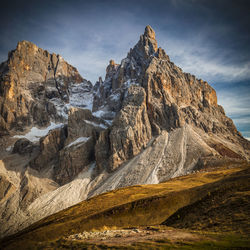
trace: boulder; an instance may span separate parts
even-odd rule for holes
[[[12,152],[13,153],[17,153],[21,155],[28,154],[32,153],[32,152],[34,148],[34,144],[32,142],[25,138],[20,138],[22,139],[17,140],[14,145]]]

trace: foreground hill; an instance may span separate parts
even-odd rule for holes
[[[83,246],[87,242],[94,244],[105,244],[105,240],[97,239],[104,237],[100,234],[94,233],[90,233],[88,237],[82,232],[96,231],[105,231],[114,229],[122,235],[117,242],[110,240],[111,237],[106,237],[107,244],[119,244],[123,242],[122,238],[127,238],[119,230],[123,228],[139,228],[140,235],[131,242],[135,243],[142,240],[146,240],[143,236],[147,226],[165,225],[176,228],[176,232],[189,233],[194,234],[190,230],[199,230],[203,232],[206,237],[197,236],[199,240],[205,240],[218,241],[218,235],[228,236],[228,233],[233,233],[236,241],[237,237],[243,237],[241,242],[237,244],[245,244],[244,239],[250,236],[249,212],[250,200],[249,192],[250,170],[250,164],[232,165],[229,164],[209,172],[201,172],[181,177],[176,178],[164,183],[153,185],[143,185],[124,188],[99,195],[48,217],[34,224],[21,232],[7,238],[2,241],[3,246],[10,248],[14,248],[21,247],[25,248],[37,246],[38,243],[44,246],[54,245],[56,247],[78,243],[78,247]],[[162,226],[155,230],[162,232],[160,237],[166,241],[171,236],[170,229]],[[178,231],[181,227],[190,231]],[[154,240],[154,234],[152,234],[151,240]],[[213,232],[214,238],[208,231]],[[91,234],[96,236],[91,238]]]

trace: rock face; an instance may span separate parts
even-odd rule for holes
[[[79,174],[82,170],[87,169],[90,163],[95,160],[95,152],[94,150],[96,141],[100,133],[103,129],[100,124],[100,119],[93,117],[91,111],[86,109],[71,108],[69,112],[68,125],[68,135],[66,143],[67,144],[64,149],[60,151],[59,161],[54,173],[55,179],[59,184],[64,184],[70,181]]]
[[[65,102],[69,102],[69,96],[68,89],[70,82],[79,83],[83,81],[76,69],[64,61],[62,57],[54,54],[50,54],[46,51],[39,48],[31,42],[23,41],[18,43],[17,48],[9,53],[8,60],[0,65],[0,113],[1,117],[0,124],[0,131],[7,131],[13,129],[17,129],[22,130],[23,127],[35,124],[39,126],[44,126],[48,125],[51,117],[59,119],[54,103],[49,101],[54,98],[58,98]]]
[[[184,72],[171,61],[163,49],[158,47],[154,30],[148,25],[144,33],[119,65],[110,59],[104,82],[101,78],[94,86],[80,76],[76,69],[64,61],[59,55],[51,54],[26,41],[20,42],[15,50],[9,53],[9,59],[0,65],[0,132],[2,136],[0,140],[0,194],[0,212],[4,226],[0,231],[3,236],[12,233],[48,215],[88,198],[106,191],[130,185],[159,183],[174,177],[187,174],[194,171],[224,164],[248,161],[250,154],[250,143],[241,136],[230,118],[226,116],[222,107],[218,104],[215,90],[206,82]]]
[[[105,112],[115,112],[116,114],[109,132],[104,132],[106,139],[100,138],[96,150],[102,150],[101,156],[96,159],[99,168],[103,165],[102,160],[104,156],[108,161],[105,167],[111,170],[117,169],[120,165],[139,153],[148,143],[152,135],[155,136],[161,135],[163,131],[171,132],[172,130],[186,126],[191,127],[201,135],[206,135],[211,134],[210,138],[205,140],[216,142],[208,145],[214,149],[219,148],[222,140],[230,143],[229,149],[234,143],[238,149],[234,158],[248,158],[249,143],[238,132],[231,119],[226,116],[222,107],[217,104],[217,98],[215,90],[205,81],[195,78],[195,76],[182,72],[182,70],[172,63],[163,49],[157,47],[157,43],[153,29],[149,26],[147,26],[144,33],[134,48],[130,50],[127,57],[123,59],[120,65],[116,64],[111,60],[110,64],[107,68],[107,74],[105,80],[100,86],[95,95],[94,100],[93,110]],[[223,156],[229,156],[228,149],[223,152],[220,150],[216,152]],[[110,102],[113,98],[117,101]],[[136,106],[136,110],[130,108]],[[145,101],[140,102],[141,98]],[[142,98],[142,91],[144,94]]]
[[[14,153],[23,154],[32,153],[33,149],[34,146],[32,142],[27,139],[23,138],[22,138],[18,140],[17,140],[14,145],[14,147],[12,153]]]
[[[67,129],[66,127],[62,127],[51,131],[48,134],[48,135],[40,139],[40,151],[38,155],[34,160],[30,162],[30,166],[35,169],[40,170],[47,167],[49,165],[57,164],[59,156],[59,152],[64,146],[65,141],[67,136]]]
[[[110,144],[111,155],[109,160],[110,162],[110,170],[115,170],[120,164],[136,155],[144,148],[145,148],[151,138],[151,127],[148,116],[147,112],[146,103],[146,94],[143,88],[138,86],[131,86],[128,90],[127,95],[123,103],[123,107],[122,108],[114,120],[112,128],[110,135],[110,139],[111,145]]]

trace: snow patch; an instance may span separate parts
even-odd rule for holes
[[[106,111],[100,110],[93,112],[93,116],[100,118],[102,117],[103,114],[104,116],[105,112]]]
[[[91,90],[90,92],[90,88],[88,84],[85,83],[87,82],[81,82],[83,83],[73,85],[70,90],[70,105],[74,107],[77,107],[91,110],[92,112],[93,102],[93,94]]]
[[[132,85],[137,85],[137,86],[140,84],[136,83],[136,79],[129,79],[125,82],[124,83],[123,85],[127,88],[128,88]]]
[[[6,148],[6,150],[7,152],[11,152],[13,148],[13,146],[10,146]]]
[[[74,107],[88,109],[92,111],[93,103],[93,93],[89,84],[85,82],[81,82],[83,83],[75,84],[71,83],[69,87],[69,103],[65,104],[65,102],[59,98],[54,98],[49,101],[55,106],[58,115],[59,116],[65,120],[69,119],[68,118],[68,112],[70,108],[70,107]],[[67,98],[66,94],[64,97]]]
[[[53,103],[57,111],[57,114],[64,119],[67,120],[68,116],[68,111],[70,106],[69,104],[65,104],[60,98],[54,98],[49,101],[52,103]]]
[[[109,97],[111,101],[116,102],[118,102],[120,99],[120,93],[118,92],[119,93],[114,93],[109,96],[111,97]]]
[[[112,111],[109,111],[99,110],[97,111],[92,113],[92,115],[98,118],[100,118],[104,119],[105,116],[109,116],[112,117],[110,116],[114,117],[116,113]]]
[[[108,127],[103,124],[98,124],[94,122],[86,120],[85,121],[86,123],[92,125],[96,127],[100,127],[105,129]]]
[[[14,138],[25,138],[31,141],[31,142],[35,142],[39,141],[40,138],[47,135],[49,132],[51,130],[62,127],[65,125],[62,123],[57,124],[52,122],[51,122],[50,126],[46,127],[48,128],[40,129],[36,127],[32,127],[30,131],[27,134],[23,135],[15,135]]]
[[[66,146],[66,148],[73,147],[71,146],[82,144],[86,142],[90,137],[80,137],[78,138],[74,141],[70,143],[70,144]]]

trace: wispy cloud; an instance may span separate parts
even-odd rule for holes
[[[249,86],[244,86],[238,85],[238,88],[234,86],[230,88],[223,88],[218,91],[217,90],[218,97],[218,101],[224,108],[228,116],[233,119],[234,122],[238,129],[242,132],[243,136],[248,137],[250,137],[250,97],[249,93],[250,87],[250,83]]]
[[[228,55],[232,55],[232,51],[228,48],[217,48],[207,44],[205,40],[207,38],[200,35],[199,39],[195,39],[183,40],[182,39],[169,37],[162,35],[161,38],[161,45],[166,51],[170,56],[171,60],[173,61],[185,71],[193,74],[200,78],[201,78],[210,82],[229,82],[242,81],[250,78],[250,59],[246,61],[241,62],[233,61],[233,57],[228,63]]]

